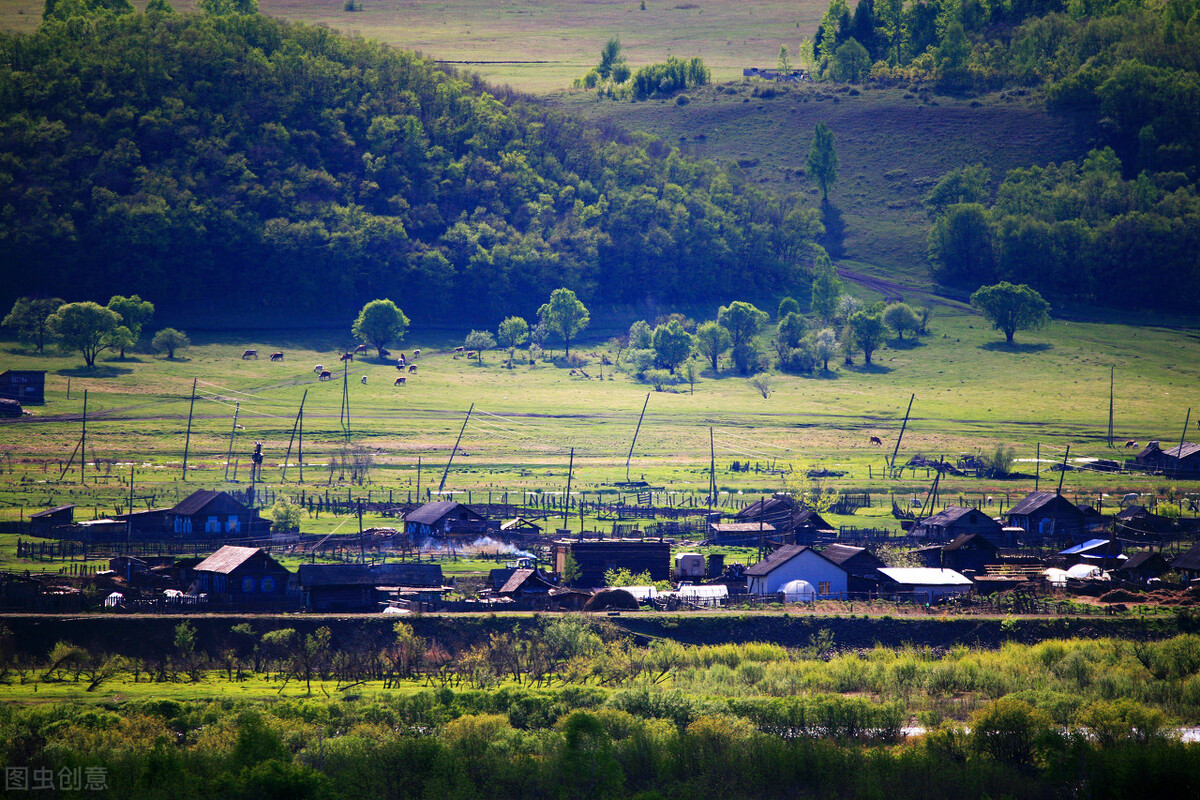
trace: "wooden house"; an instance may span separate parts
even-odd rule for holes
[[[518,568],[510,570],[503,570],[506,574],[503,581],[495,590],[497,595],[528,604],[536,602],[544,603],[548,598],[551,591],[557,588],[555,584],[537,570],[532,568]],[[493,583],[499,583],[498,576],[494,575],[501,570],[493,570]]]
[[[1158,541],[1163,535],[1171,530],[1173,526],[1172,520],[1154,514],[1141,505],[1130,505],[1116,514],[1113,523],[1113,532],[1125,539]]]
[[[1173,559],[1170,563],[1171,568],[1184,574],[1190,580],[1194,580],[1200,577],[1200,544],[1198,544]]]
[[[483,535],[489,530],[489,520],[468,506],[451,500],[444,500],[427,503],[405,515],[404,532],[415,539],[434,538],[443,538],[447,536],[469,534]]]
[[[733,522],[729,523],[711,522],[708,525],[708,539],[715,544],[730,546],[756,546],[761,542],[772,542],[777,530],[774,525],[763,522]]]
[[[998,549],[994,543],[981,533],[968,533],[959,536],[942,547],[941,562],[939,566],[959,572],[970,570],[975,574],[983,573],[987,566],[997,562]]]
[[[253,510],[224,491],[198,490],[165,512],[166,527],[169,533],[186,536],[220,535],[247,536],[269,533],[271,521],[258,516]]]
[[[1163,450],[1159,441],[1151,441],[1135,458],[1136,465],[1148,470],[1161,472],[1166,475],[1193,475],[1200,474],[1200,445],[1188,442]]]
[[[23,405],[41,405],[45,403],[45,371],[29,370],[7,370],[0,374],[0,398],[16,400]]]
[[[74,524],[74,513],[75,505],[69,504],[46,509],[30,515],[28,524],[29,534],[34,536],[47,537],[51,535],[55,528],[62,526],[69,526]]]
[[[806,507],[790,495],[780,494],[770,498],[759,499],[740,511],[735,517],[735,522],[772,525],[778,533],[772,540],[779,543],[790,544],[812,543],[822,533],[834,534],[837,529],[821,517],[815,510]]]
[[[932,541],[949,542],[961,536],[969,534],[979,534],[990,540],[993,544],[999,546],[1003,539],[1003,526],[987,514],[978,509],[959,506],[951,506],[915,524],[910,534],[915,538],[922,538]]]
[[[1121,579],[1143,584],[1153,578],[1159,578],[1171,568],[1169,564],[1161,554],[1151,550],[1134,553],[1117,568],[1117,574]]]
[[[579,569],[579,577],[574,583],[579,586],[597,587],[606,585],[605,571],[625,569],[633,574],[648,573],[652,581],[666,581],[671,579],[670,545],[663,541],[639,539],[607,539],[603,540],[558,540],[552,546],[552,558],[555,572],[562,576],[568,554],[574,559]]]
[[[1074,504],[1056,492],[1036,491],[1027,495],[1007,512],[1010,526],[1022,529],[1029,538],[1037,540],[1046,539],[1057,541],[1080,541],[1086,529],[1084,514]]]
[[[292,574],[261,548],[243,547],[225,545],[192,569],[196,579],[195,591],[199,594],[207,594],[210,602],[256,605],[280,604],[287,599],[289,584]]]
[[[440,595],[443,581],[441,566],[437,564],[404,562],[379,564],[302,564],[298,571],[300,587],[304,593],[305,606],[309,611],[332,612],[379,612],[392,594],[417,594],[424,590],[436,592],[434,599]]]
[[[745,570],[748,593],[762,597],[784,592],[787,586],[796,581],[805,582],[813,587],[815,598],[844,598],[848,590],[848,574],[846,570],[812,548],[802,545],[786,545],[776,550],[766,558]]]
[[[878,568],[886,566],[884,562],[867,549],[843,544],[833,544],[821,549],[820,554],[840,567],[847,572],[847,590],[852,595],[866,594],[876,590],[879,582]]]

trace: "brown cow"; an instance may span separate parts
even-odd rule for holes
[[[464,346],[459,346],[455,348],[455,352],[458,353],[462,353],[466,350]]]
[[[411,373],[416,373],[417,371],[417,365],[413,364],[408,366],[408,372]]]
[[[882,446],[883,443],[881,438],[876,436],[871,436],[869,440],[869,444]]]
[[[406,384],[406,377],[402,376],[396,378],[394,382],[394,386],[400,386]]]
[[[340,356],[339,360],[344,362],[345,361],[353,361],[354,357],[354,353],[350,352],[345,352]]]
[[[1125,444],[1125,448],[1137,448],[1139,443],[1135,440],[1127,440]]]
[[[421,351],[418,347],[418,349],[414,349],[414,356],[415,360],[420,358]]]
[[[250,350],[245,350],[242,355],[242,359],[245,360],[251,358],[257,359],[258,355],[256,349],[252,349]]]
[[[367,351],[367,347],[365,343],[364,344],[360,344],[355,348],[354,353],[364,353]]]
[[[478,355],[476,351],[467,351],[466,356],[468,360],[474,358],[478,358]]]
[[[319,375],[319,381],[327,381],[332,379],[332,375],[330,371],[322,371]]]
[[[272,362],[277,361],[284,361],[284,352],[280,351],[271,354],[270,359]]]

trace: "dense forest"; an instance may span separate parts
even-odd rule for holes
[[[1200,300],[1200,199],[1195,188],[1200,166],[1200,6],[1198,0],[926,0],[919,2],[859,0],[852,13],[846,0],[832,0],[811,50],[817,71],[830,78],[933,84],[945,91],[972,92],[1029,87],[1043,89],[1052,108],[1082,109],[1093,115],[1109,146],[1079,163],[1040,166],[1009,172],[994,195],[979,167],[950,172],[929,199],[935,218],[929,249],[934,276],[940,281],[973,287],[999,278],[1029,283],[1043,290],[1086,301],[1192,310]]]
[[[18,266],[4,289],[14,296],[70,290],[73,300],[136,292],[160,304],[236,310],[284,303],[300,309],[351,308],[372,297],[391,296],[418,318],[461,314],[465,294],[475,320],[533,311],[555,287],[570,285],[586,300],[619,303],[651,298],[675,301],[785,291],[809,281],[809,267],[826,259],[813,240],[821,231],[820,215],[794,200],[760,193],[713,164],[689,160],[655,137],[596,131],[521,97],[443,70],[424,58],[313,26],[288,24],[253,13],[220,13],[230,4],[208,3],[208,14],[183,15],[156,1],[145,14],[60,1],[33,34],[0,34],[0,262]]]

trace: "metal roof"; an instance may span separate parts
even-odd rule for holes
[[[774,551],[766,558],[746,569],[744,575],[752,577],[759,577],[766,576],[771,572],[805,551],[809,551],[814,555],[845,571],[845,568],[816,551],[804,545],[786,545]]]
[[[1085,552],[1109,545],[1110,539],[1096,539],[1092,539],[1082,543],[1063,550],[1058,553],[1061,555],[1075,555],[1085,553]]]
[[[710,523],[710,527],[714,532],[723,533],[756,533],[760,531],[767,533],[772,533],[776,531],[775,525],[769,523],[749,522],[738,522],[736,523]]]
[[[29,518],[32,519],[47,517],[66,510],[75,508],[75,504],[68,504],[47,509],[30,515]]]
[[[433,587],[440,586],[443,580],[441,566],[437,564],[388,563],[384,564],[301,564],[298,572],[301,585],[307,587],[348,586],[354,585],[377,586]]]
[[[984,536],[976,533],[971,533],[967,534],[961,534],[942,548],[944,551],[951,552],[956,551],[968,544],[972,544],[981,545],[992,550],[997,550],[996,546]]]
[[[419,524],[432,525],[460,507],[467,510],[471,515],[477,518],[483,518],[468,506],[452,500],[442,500],[427,503],[408,513],[405,517],[405,522],[414,522]]]
[[[230,501],[244,510],[250,510],[226,492],[209,490],[197,490],[168,511],[180,516],[192,516],[202,511],[204,507],[224,494]]]
[[[198,571],[228,574],[257,554],[262,552],[261,548],[256,548],[225,545],[196,566],[193,570]]]
[[[953,586],[958,585],[969,586],[973,583],[963,575],[953,570],[942,568],[880,568],[878,571],[896,583],[907,585],[938,585]]]

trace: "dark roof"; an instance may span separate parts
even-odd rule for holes
[[[841,565],[848,561],[866,552],[874,558],[865,548],[841,544],[833,544],[824,548],[820,553],[826,558],[836,564]]]
[[[994,551],[997,549],[995,545],[985,537],[978,534],[972,533],[970,534],[962,534],[943,547],[943,551],[955,551],[967,545],[978,546],[982,546]]]
[[[30,515],[29,519],[33,519],[47,517],[66,510],[75,508],[75,504],[68,504],[47,509]]]
[[[481,516],[469,507],[452,500],[443,500],[427,503],[408,513],[405,517],[405,522],[414,522],[421,524],[432,525],[454,511],[460,506],[477,517]]]
[[[739,522],[735,523],[710,523],[710,528],[714,531],[720,533],[756,533],[761,530],[765,533],[773,533],[776,529],[774,525],[764,522]]]
[[[222,495],[227,496],[234,503],[245,509],[245,506],[225,492],[209,490],[197,490],[168,511],[179,516],[192,516],[198,513],[211,502]]]
[[[793,524],[797,527],[811,526],[823,529],[832,529],[828,522],[823,519],[814,509],[804,509],[797,512],[793,519]]]
[[[1054,492],[1045,492],[1039,491],[1029,493],[1015,506],[1008,511],[1008,516],[1031,514],[1057,501],[1061,496]],[[1070,506],[1078,510],[1072,503],[1062,498]]]
[[[957,521],[975,509],[969,507],[955,506],[950,506],[940,512],[922,520],[922,524],[947,525]]]
[[[514,593],[524,587],[530,589],[551,589],[554,585],[541,576],[533,569],[524,568],[514,570],[497,593],[504,594]]]
[[[1159,441],[1151,441],[1137,454],[1136,459],[1141,460],[1157,452],[1161,452],[1161,449]]]
[[[1139,505],[1132,505],[1115,514],[1115,518],[1122,521],[1153,516],[1150,511],[1143,506]]]
[[[358,585],[377,586],[440,587],[443,580],[441,566],[437,564],[396,563],[370,565],[364,564],[333,565],[319,564],[302,564],[299,568],[300,585],[307,587],[343,586]]]
[[[1200,571],[1200,543],[1174,559],[1171,563],[1172,569],[1179,569],[1191,571]]]
[[[225,545],[197,565],[193,570],[208,572],[228,574],[257,554],[262,552],[261,548],[256,548]]]
[[[1170,456],[1175,458],[1182,459],[1188,458],[1200,452],[1200,445],[1194,443],[1186,442],[1181,446],[1176,446],[1163,451],[1164,455]]]
[[[1165,563],[1165,559],[1162,559],[1161,555],[1153,551],[1142,551],[1134,554],[1118,567],[1119,570],[1130,570],[1139,569],[1149,561],[1156,558]]]
[[[805,551],[810,551],[815,555],[833,563],[821,553],[804,545],[786,545],[777,549],[764,559],[746,569],[744,574],[748,576],[763,577]],[[840,563],[835,565],[841,567]]]

